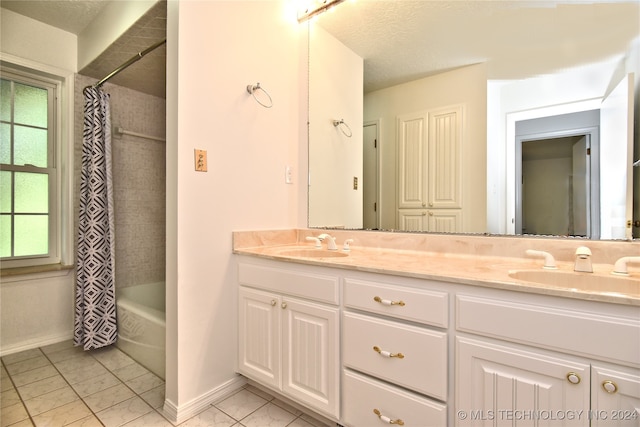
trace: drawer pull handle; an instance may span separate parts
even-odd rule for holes
[[[605,391],[610,394],[613,394],[617,392],[618,388],[616,384],[612,381],[608,380],[602,383],[602,386]]]
[[[271,300],[271,306],[275,306],[276,305],[276,301],[275,300]]]
[[[405,306],[405,302],[401,301],[394,301],[383,299],[378,296],[376,296],[374,297],[374,301],[375,301],[382,304],[382,305],[391,306],[397,305],[400,306]]]
[[[378,346],[374,346],[373,349],[375,351],[381,355],[385,357],[392,358],[396,358],[403,359],[405,356],[401,353],[392,353],[387,351],[381,350]]]
[[[381,413],[378,409],[374,409],[373,411],[379,418],[379,419],[388,424],[398,425],[403,426],[405,422],[400,419],[393,420],[390,418],[386,416],[381,414]]]

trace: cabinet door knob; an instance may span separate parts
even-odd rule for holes
[[[577,384],[581,382],[581,378],[580,377],[577,373],[573,372],[569,372],[566,377],[569,382],[573,384]]]
[[[608,380],[604,381],[603,380],[602,386],[605,391],[610,394],[613,394],[617,392],[618,388],[616,384],[612,381]]]
[[[401,306],[405,306],[405,303],[402,301],[394,301],[383,299],[378,296],[375,296],[373,300],[383,305],[391,306],[396,305]]]
[[[287,304],[286,302],[282,302],[281,304],[281,308],[284,309],[286,309],[287,305]]]
[[[276,305],[276,301],[275,300],[271,300],[271,306],[275,306]]]
[[[381,414],[381,412],[377,409],[373,409],[374,414],[378,416],[380,420],[388,424],[404,426],[404,422],[400,419],[396,419],[394,420],[386,416]]]
[[[396,358],[403,359],[405,356],[401,353],[392,353],[381,349],[377,346],[373,346],[373,350],[380,354],[382,356],[390,358]]]

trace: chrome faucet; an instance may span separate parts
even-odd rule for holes
[[[327,240],[327,249],[330,250],[338,250],[335,240],[336,239],[328,234],[324,233],[320,234],[317,238],[321,241]]]
[[[593,273],[591,258],[591,253],[590,249],[584,246],[582,246],[577,248],[575,253],[576,259],[575,257],[574,271],[579,272],[586,272]]]

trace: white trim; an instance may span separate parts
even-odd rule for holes
[[[232,394],[243,387],[246,383],[246,379],[239,375],[234,378],[224,383],[204,394],[190,401],[183,405],[178,406],[167,398],[164,403],[163,410],[164,414],[175,424],[179,424],[196,415],[209,406]]]
[[[23,341],[18,344],[11,345],[0,349],[0,357],[1,357],[20,352],[50,345],[70,340],[73,338],[73,328],[63,333],[45,336],[29,340]]]

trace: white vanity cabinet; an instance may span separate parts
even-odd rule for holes
[[[502,282],[488,283],[464,279],[448,281],[434,274],[426,276],[406,272],[406,265],[400,275],[386,274],[384,268],[359,269],[357,263],[303,263],[244,256],[238,260],[239,332],[238,372],[345,427],[372,427],[393,424],[407,427],[530,426],[640,427],[640,310],[637,305],[600,301],[597,295],[554,296],[548,289],[531,290],[508,287]],[[441,258],[432,258],[428,262],[446,262]]]
[[[459,332],[456,338],[455,386],[456,402],[456,426],[500,425],[506,423],[558,426],[640,426],[640,345],[640,317],[636,308],[620,306],[615,310],[610,305],[578,301],[560,300],[548,305],[540,303],[541,299],[515,294],[502,299],[503,293],[500,298],[458,294],[456,301],[456,328]]]
[[[330,418],[339,419],[339,336],[338,277],[311,274],[275,267],[240,263],[239,268],[239,347],[238,368],[239,372],[265,386],[269,387]]]
[[[446,331],[433,328],[426,325],[446,328],[448,323],[448,295],[442,292],[358,279],[344,278],[344,311],[342,320],[343,394],[343,424],[352,427],[398,424],[406,426],[445,426],[447,422],[446,408],[448,373],[448,343]]]

